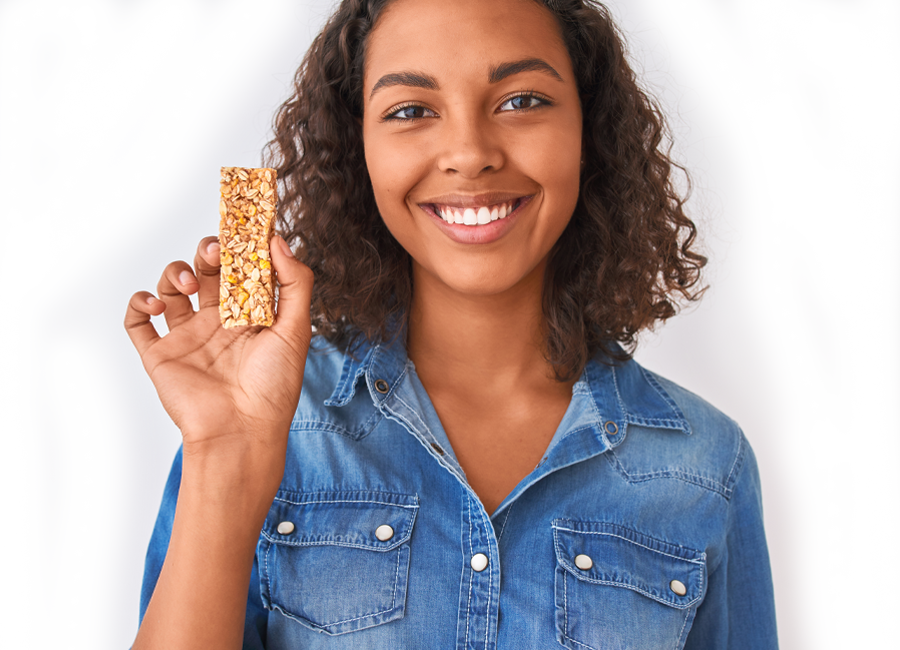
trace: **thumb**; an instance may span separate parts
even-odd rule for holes
[[[276,235],[272,240],[270,250],[278,284],[277,317],[272,329],[289,340],[303,346],[308,346],[311,337],[310,310],[311,297],[314,279],[312,271],[304,264],[295,258],[290,248],[284,239]]]

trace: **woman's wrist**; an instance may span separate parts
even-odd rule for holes
[[[197,499],[209,507],[221,506],[227,510],[260,511],[264,517],[283,477],[286,454],[286,435],[283,442],[271,443],[234,437],[230,439],[221,437],[214,441],[191,442],[185,441],[183,452],[183,467],[179,499]]]

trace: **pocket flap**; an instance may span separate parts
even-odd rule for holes
[[[553,520],[554,541],[557,559],[560,566],[577,579],[583,582],[621,587],[633,590],[663,604],[680,609],[691,607],[703,598],[706,586],[706,553],[652,538],[622,526],[599,522],[584,522],[565,519]]]
[[[418,508],[418,498],[413,496],[371,491],[298,493],[279,491],[270,509],[262,531],[263,536],[273,543],[291,546],[333,545],[379,551],[390,551],[409,540]]]

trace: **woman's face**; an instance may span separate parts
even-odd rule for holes
[[[462,294],[488,296],[511,289],[527,278],[541,278],[549,252],[570,219],[578,198],[581,151],[581,107],[570,60],[552,13],[531,0],[395,0],[381,16],[370,36],[365,72],[363,130],[366,158],[378,208],[388,228],[412,258],[418,287],[427,284],[421,273]]]

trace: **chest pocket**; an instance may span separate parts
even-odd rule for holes
[[[552,522],[557,563],[555,585],[556,621],[559,643],[572,650],[653,650],[682,648],[699,604],[706,590],[706,557],[704,553],[658,540],[621,526],[598,522],[585,522],[561,519]]]
[[[267,609],[276,610],[310,628],[331,635],[343,634],[400,619],[404,614],[410,555],[409,544],[418,507],[418,497],[370,491],[352,492],[278,493],[265,522],[258,547],[261,599]]]

